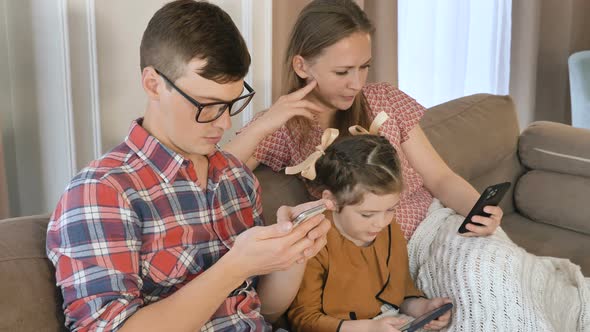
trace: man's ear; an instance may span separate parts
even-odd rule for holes
[[[292,65],[293,69],[297,75],[301,78],[305,80],[309,78],[310,76],[307,72],[309,69],[307,64],[305,60],[302,56],[299,55],[295,55],[292,61]]]
[[[142,86],[147,95],[149,100],[160,100],[160,94],[161,88],[166,88],[164,79],[157,73],[153,67],[145,67],[142,72]]]

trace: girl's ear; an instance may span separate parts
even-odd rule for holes
[[[311,76],[306,72],[308,71],[308,67],[303,57],[299,55],[295,55],[292,61],[292,65],[293,69],[297,75],[301,78],[305,80],[309,78]]]
[[[332,192],[326,189],[327,190],[323,190],[322,195],[322,199],[329,200],[333,203],[334,207],[336,207],[338,206],[336,200],[336,199]]]

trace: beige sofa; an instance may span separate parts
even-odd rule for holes
[[[513,240],[535,254],[568,258],[581,266],[585,275],[590,276],[590,131],[548,122],[539,122],[531,125],[520,136],[513,102],[507,97],[480,94],[457,99],[429,110],[420,124],[437,150],[452,168],[480,190],[489,184],[510,181],[514,184],[502,206],[505,212],[503,227]],[[0,221],[0,326],[0,331],[58,331],[62,329],[61,297],[55,285],[53,267],[45,256],[45,233],[49,216],[35,216]],[[273,221],[272,215],[280,204],[294,204],[308,199],[305,190],[297,178],[272,172],[267,167],[260,167],[255,172],[262,184],[264,209],[269,223]]]

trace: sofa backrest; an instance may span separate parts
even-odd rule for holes
[[[524,170],[518,158],[517,151],[520,130],[514,105],[510,97],[485,94],[478,94],[456,99],[431,108],[426,112],[420,123],[422,128],[434,147],[451,169],[468,181],[480,192],[487,186],[501,182],[510,181],[512,185],[510,190],[501,204],[505,214],[514,211],[513,192],[517,180]]]
[[[63,323],[64,319],[61,307],[62,302],[60,293],[55,284],[55,272],[53,266],[46,257],[45,246],[46,232],[49,215],[7,219],[0,221],[0,293],[3,297],[0,301],[0,331],[60,331],[65,330]]]
[[[501,205],[505,213],[514,212],[513,189],[517,179],[523,172],[517,153],[519,128],[514,105],[510,97],[485,94],[477,94],[457,99],[434,107],[426,112],[420,124],[435,149],[453,170],[468,181],[480,192],[489,185],[506,181],[510,181],[513,185]],[[302,183],[296,177],[274,172],[262,164],[254,172],[262,185],[263,207],[267,223],[273,223],[276,209],[281,205],[296,204],[309,200]]]
[[[307,201],[311,200],[303,183],[297,176],[287,175],[283,172],[275,172],[269,167],[261,164],[255,169],[254,173],[258,179],[261,185],[262,193],[263,213],[266,225],[270,225],[276,223],[276,212],[280,206],[285,205],[290,206],[294,206]]]

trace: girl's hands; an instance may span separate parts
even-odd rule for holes
[[[407,322],[405,319],[394,317],[385,317],[380,319],[372,320],[365,319],[361,320],[348,320],[343,322],[340,329],[341,332],[400,332],[399,329]]]
[[[430,322],[424,326],[424,329],[429,330],[439,330],[445,327],[449,324],[451,317],[451,309],[444,314],[438,318]],[[425,307],[425,309],[422,315],[439,307],[447,303],[451,303],[451,300],[448,298],[434,298],[429,300]]]
[[[407,323],[407,320],[401,318],[393,317],[386,317],[376,320],[370,320],[371,325],[368,331],[391,332],[399,332],[399,329]]]

